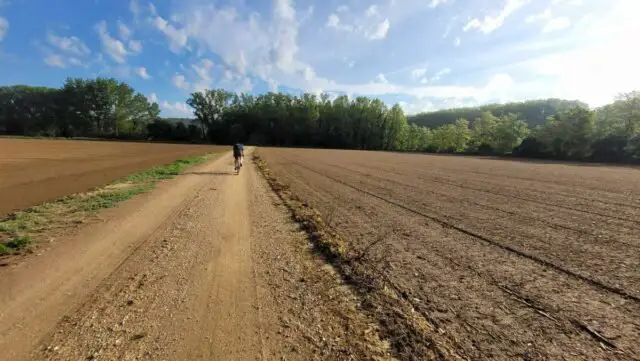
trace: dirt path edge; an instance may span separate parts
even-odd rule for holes
[[[288,186],[279,181],[269,168],[267,163],[256,150],[253,155],[253,161],[272,189],[290,212],[293,220],[301,225],[306,232],[315,252],[319,254],[335,269],[342,279],[360,299],[362,310],[368,317],[376,321],[379,327],[378,331],[381,337],[391,345],[393,356],[401,360],[423,360],[427,359],[446,360],[464,360],[464,357],[456,353],[454,346],[445,338],[441,336],[441,331],[415,310],[409,297],[387,280],[383,273],[378,271],[378,267],[384,267],[385,261],[370,259],[367,250],[376,246],[382,239],[373,240],[363,252],[357,252],[349,247],[349,243],[332,228],[315,209],[297,195],[291,192]]]

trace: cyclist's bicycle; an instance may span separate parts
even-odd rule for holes
[[[239,174],[240,170],[241,169],[243,164],[242,163],[242,157],[236,157],[234,163],[234,172],[235,170],[236,174]]]

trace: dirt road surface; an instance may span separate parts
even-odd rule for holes
[[[0,146],[0,216],[10,212],[22,209],[71,194],[83,192],[95,187],[104,185],[130,174],[190,156],[200,155],[220,150],[220,146],[200,145],[162,144],[94,141],[60,140],[17,139],[1,138]]]
[[[104,222],[90,225],[61,240],[41,255],[0,271],[0,360],[244,360],[387,359],[389,347],[378,338],[375,323],[358,312],[356,299],[324,263],[310,252],[305,235],[289,220],[290,216],[248,161],[239,176],[232,175],[232,157],[228,154],[212,162],[198,167],[180,177],[163,183],[156,189],[103,214]]]

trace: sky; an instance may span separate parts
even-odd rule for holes
[[[640,88],[640,51],[637,40],[640,30],[640,0],[238,0],[0,0],[0,85],[26,84],[59,87],[67,77],[113,77],[126,82],[160,106],[163,116],[190,117],[192,112],[185,102],[190,93],[213,88],[256,94],[272,91],[378,97],[390,105],[399,103],[408,114],[445,108],[553,97],[581,100],[595,107],[611,102],[617,94]]]

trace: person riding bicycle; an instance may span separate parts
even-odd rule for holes
[[[242,167],[243,160],[244,154],[244,148],[243,144],[239,143],[236,143],[233,147],[233,154],[235,162],[238,168]]]

